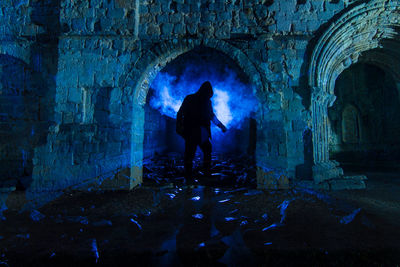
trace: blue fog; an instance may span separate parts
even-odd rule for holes
[[[240,129],[245,119],[251,116],[251,113],[255,111],[258,103],[253,94],[253,90],[251,86],[243,83],[232,69],[227,68],[222,72],[211,66],[204,66],[188,65],[181,75],[173,75],[166,72],[160,72],[152,83],[153,95],[149,102],[153,108],[159,110],[162,114],[172,118],[176,118],[176,114],[186,95],[195,93],[203,82],[210,81],[214,90],[214,95],[212,99],[213,107],[215,113],[218,119],[229,129]],[[213,134],[217,130],[213,127]]]

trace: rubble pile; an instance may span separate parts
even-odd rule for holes
[[[202,157],[200,154],[196,154],[194,161],[194,177],[198,182],[200,184],[214,186],[232,186],[236,187],[243,186],[256,186],[256,169],[253,158],[247,155],[228,156],[220,154],[212,154],[212,160],[211,175],[208,176],[204,174],[202,167]],[[178,185],[184,183],[184,165],[183,156],[177,153],[170,153],[166,155],[158,155],[143,162],[143,180],[145,185],[159,185],[161,186],[169,184]]]

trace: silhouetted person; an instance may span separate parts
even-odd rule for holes
[[[192,180],[192,169],[193,161],[197,147],[199,145],[203,153],[204,158],[203,158],[205,174],[210,174],[211,162],[211,156],[212,146],[210,140],[211,136],[210,123],[211,121],[224,132],[228,129],[218,120],[213,111],[212,105],[210,100],[213,95],[213,90],[210,82],[207,81],[203,83],[198,91],[194,94],[186,96],[177,114],[177,125],[176,129],[177,133],[185,139],[185,153],[184,157],[185,177],[188,181]]]

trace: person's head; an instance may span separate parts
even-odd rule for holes
[[[203,83],[200,88],[197,92],[197,93],[201,98],[205,100],[209,100],[213,95],[213,90],[210,82],[208,81],[207,81]]]

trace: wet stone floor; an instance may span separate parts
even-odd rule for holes
[[[399,195],[395,187],[399,185],[400,178],[387,179],[382,184],[382,177],[371,175],[371,188],[364,191],[320,192],[302,188],[293,188],[289,190],[256,190],[253,170],[245,160],[221,161],[215,160],[214,175],[207,178],[197,171],[197,185],[186,185],[180,180],[181,171],[180,162],[166,163],[160,168],[153,162],[148,162],[144,185],[129,192],[115,191],[80,192],[76,191],[66,192],[60,197],[36,210],[19,212],[23,201],[23,192],[16,192],[9,196],[8,205],[10,209],[4,212],[5,220],[0,221],[0,266],[155,266],[360,266],[397,266],[400,262],[400,209],[396,209]],[[388,210],[381,209],[388,205]]]

